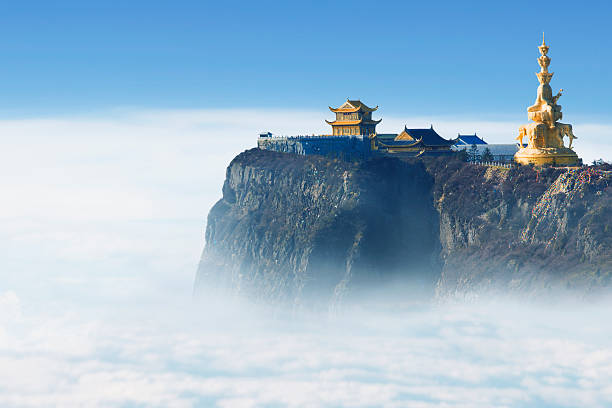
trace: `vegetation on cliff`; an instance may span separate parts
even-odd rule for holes
[[[441,221],[442,256],[444,267],[438,287],[439,292],[446,294],[485,288],[539,293],[544,289],[564,287],[590,291],[609,284],[612,276],[612,185],[612,178],[607,166],[593,166],[574,169],[547,167],[520,166],[507,169],[488,167],[438,159],[426,161],[427,169],[435,178],[434,199]]]
[[[404,277],[434,286],[439,297],[495,290],[535,294],[561,287],[586,292],[610,285],[612,274],[612,181],[608,167],[594,166],[571,170],[562,168],[522,166],[509,169],[475,165],[452,159],[403,160],[387,158],[352,163],[315,156],[302,156],[252,149],[237,156],[228,167],[222,198],[210,211],[206,235],[207,243],[198,272],[197,287],[220,285],[259,298],[284,300],[299,304],[316,293],[333,302],[374,284]]]

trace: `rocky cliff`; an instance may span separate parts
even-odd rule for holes
[[[513,292],[529,295],[538,295],[568,289],[576,294],[584,294],[610,285],[612,274],[612,173],[603,168],[587,167],[575,170],[523,166],[511,169],[492,168],[458,162],[437,160],[428,162],[428,171],[435,176],[434,203],[440,218],[441,257],[443,266],[437,286],[437,296],[480,294],[485,291]]]
[[[562,287],[584,293],[609,285],[612,274],[612,187],[609,173],[593,167],[577,170],[520,168],[500,169],[468,164],[457,160],[441,159],[404,161],[392,158],[350,163],[316,156],[300,156],[253,149],[239,155],[229,165],[222,198],[210,211],[206,233],[206,243],[196,278],[196,290],[222,288],[254,298],[303,304],[316,298],[332,304],[343,299],[386,284],[397,288],[407,282],[422,295],[443,297],[479,294],[488,291],[507,291],[533,295]]]

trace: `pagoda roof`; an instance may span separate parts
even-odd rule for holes
[[[422,141],[420,140],[411,141],[407,140],[400,140],[402,141],[394,140],[387,140],[383,142],[379,139],[377,137],[378,141],[378,144],[382,147],[401,147],[405,148],[412,147],[418,147],[422,146]]]
[[[368,124],[374,124],[374,125],[379,123],[383,120],[382,119],[376,120],[370,120],[358,119],[360,120],[344,121],[330,121],[326,120],[327,123],[333,126],[349,125]]]
[[[463,135],[459,134],[457,140],[458,138],[457,144],[460,145],[472,145],[487,144],[483,139],[479,138],[476,134],[472,135]]]
[[[425,146],[449,146],[455,144],[458,140],[448,140],[443,138],[432,128],[420,129],[409,129],[405,126],[404,130],[393,140],[398,141],[403,141],[408,142],[415,141],[419,141]]]
[[[359,111],[368,112],[373,112],[377,110],[378,106],[371,108],[366,105],[359,100],[352,100],[348,99],[345,103],[338,108],[329,107],[330,110],[335,113],[338,112],[355,112]]]

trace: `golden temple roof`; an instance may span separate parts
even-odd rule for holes
[[[391,143],[388,142],[386,143],[381,142],[377,137],[377,141],[378,145],[383,147],[390,148],[398,149],[407,148],[412,148],[416,146],[420,146],[422,141],[422,138],[412,141],[412,143],[403,144]],[[395,140],[392,142],[396,142]]]
[[[373,112],[377,110],[378,106],[371,108],[366,105],[359,100],[351,100],[347,99],[345,103],[338,108],[329,107],[330,110],[335,113],[338,112],[355,112],[360,111],[367,112]]]
[[[327,123],[333,126],[348,125],[369,124],[376,124],[380,123],[383,119],[375,120],[370,120],[358,119],[360,120],[344,121],[330,121],[326,120]]]

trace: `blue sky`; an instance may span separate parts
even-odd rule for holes
[[[128,2],[108,1],[22,1],[0,5],[0,93],[0,116],[6,117],[94,111],[123,106],[146,108],[285,108],[322,111],[350,96],[381,107],[381,114],[406,115],[466,115],[471,118],[524,118],[526,107],[535,99],[538,46],[544,30],[551,48],[554,91],[561,87],[567,91],[561,101],[568,122],[573,117],[608,118],[610,108],[612,54],[608,45],[612,30],[609,20],[612,8],[607,2],[557,2],[541,6],[541,14],[531,2],[386,2],[358,1],[342,2],[132,1]]]

